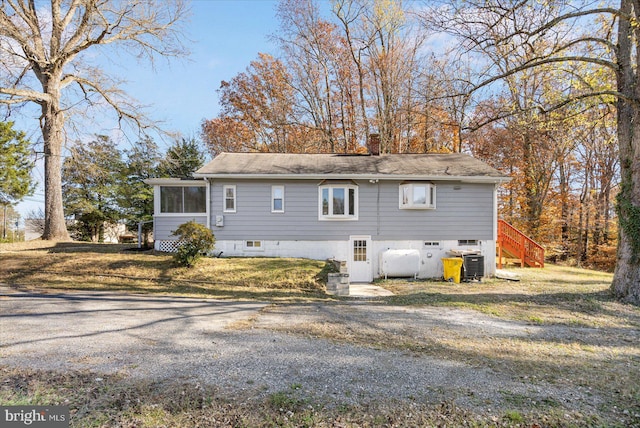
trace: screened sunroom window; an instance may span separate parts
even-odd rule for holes
[[[206,187],[200,186],[160,186],[161,213],[206,213]]]

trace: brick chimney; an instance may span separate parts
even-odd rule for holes
[[[369,137],[369,151],[370,155],[375,156],[379,156],[380,154],[380,135],[378,134],[370,134]]]

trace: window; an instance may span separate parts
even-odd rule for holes
[[[435,185],[432,183],[405,183],[400,185],[399,200],[399,209],[435,209],[436,205],[435,202],[436,198]]]
[[[424,247],[438,247],[440,246],[440,242],[438,241],[424,241]]]
[[[184,213],[190,213],[205,212],[206,200],[206,187],[183,187],[184,207]]]
[[[160,186],[160,213],[206,213],[206,187],[200,186]]]
[[[224,185],[223,188],[223,199],[224,207],[223,211],[225,212],[236,213],[236,185]]]
[[[259,251],[263,251],[262,241],[256,240],[249,240],[245,241],[245,248],[246,250]]]
[[[357,220],[358,214],[358,188],[354,185],[329,185],[319,187],[319,220]]]
[[[367,240],[353,240],[353,262],[367,262]]]
[[[462,240],[458,240],[458,245],[461,246],[477,246],[478,244],[478,240],[466,239]]]
[[[272,198],[271,211],[274,213],[284,213],[284,186],[272,186]]]
[[[168,187],[160,186],[161,202],[161,213],[184,213],[183,188],[181,187]]]

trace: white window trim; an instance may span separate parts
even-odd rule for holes
[[[320,221],[354,221],[358,220],[359,212],[359,195],[358,186],[347,184],[330,184],[328,185],[321,185],[318,189],[318,217]],[[345,214],[343,215],[324,215],[323,212],[322,197],[323,189],[329,189],[329,199],[330,203],[329,208],[330,213],[332,210],[332,193],[335,188],[347,189],[345,197],[348,202],[348,189],[354,189],[354,201],[355,205],[354,210],[354,215]],[[344,210],[348,213],[349,209],[346,205]]]
[[[208,216],[208,213],[158,213],[160,214],[155,214],[156,217],[175,217],[190,218],[194,218],[203,217],[204,218]]]
[[[208,216],[209,210],[209,194],[208,190],[205,190],[206,199],[205,200],[205,212],[187,212],[177,213],[161,212],[161,187],[203,187],[207,188],[207,183],[203,182],[198,182],[196,183],[192,182],[190,183],[184,183],[158,184],[154,185],[154,216],[161,217],[201,217]]]
[[[223,188],[222,194],[222,198],[223,212],[228,213],[236,213],[237,211],[237,194],[236,185],[224,185]],[[226,203],[227,197],[226,198],[227,189],[233,189],[233,195],[234,207],[233,209],[229,209],[226,207]]]
[[[408,183],[400,184],[399,189],[399,209],[403,210],[406,209],[427,210],[431,210],[436,209],[436,185],[432,183],[428,182],[422,183]],[[419,186],[427,188],[427,197],[431,200],[426,204],[413,204],[412,198],[413,194],[413,190],[414,186]],[[403,204],[403,189],[408,188],[411,196],[411,200],[408,204]]]
[[[263,252],[264,250],[264,242],[261,240],[245,240],[244,243],[244,250],[247,251]],[[257,247],[255,245],[256,241],[257,242],[261,244]],[[250,247],[249,242],[253,243]]]
[[[271,187],[271,212],[274,213],[284,213],[285,211],[285,186],[281,185],[275,185]],[[279,210],[275,209],[275,193],[277,189],[281,190],[282,200],[282,209]]]

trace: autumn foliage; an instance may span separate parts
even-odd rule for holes
[[[279,32],[273,36],[279,47],[277,56],[261,53],[243,72],[219,85],[220,115],[202,122],[202,136],[213,155],[224,152],[367,153],[367,137],[372,133],[380,134],[381,153],[468,153],[483,160],[514,179],[499,188],[499,215],[544,245],[552,259],[613,269],[617,230],[613,208],[619,171],[614,109],[611,97],[583,98],[579,95],[598,86],[606,88],[612,85],[612,75],[594,64],[569,62],[561,68],[551,64],[510,74],[484,91],[475,90],[471,82],[483,79],[477,64],[487,63],[499,71],[511,68],[514,62],[530,62],[553,47],[554,40],[538,37],[526,45],[504,44],[496,27],[478,36],[488,44],[481,57],[463,59],[464,48],[438,51],[429,39],[439,18],[437,8],[430,16],[414,2],[341,0],[325,3],[308,0],[282,0],[278,5]],[[571,94],[578,94],[577,102],[563,103]],[[472,33],[473,26],[455,29]],[[546,110],[540,106],[555,106]]]

